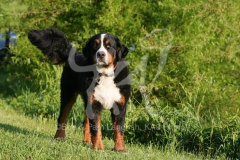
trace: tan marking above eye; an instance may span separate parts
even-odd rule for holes
[[[106,40],[105,43],[105,45],[109,45],[110,44],[110,40]]]
[[[100,40],[98,39],[97,39],[94,41],[98,44],[100,44]]]

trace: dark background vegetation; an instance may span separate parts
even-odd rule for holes
[[[73,0],[42,0],[38,1],[24,0],[16,0],[12,1],[2,0],[0,6],[0,31],[5,32],[10,28],[18,33],[17,46],[10,49],[15,55],[7,63],[1,63],[0,76],[0,97],[18,111],[30,116],[37,116],[51,118],[57,118],[59,109],[59,81],[61,74],[62,66],[54,66],[33,46],[28,42],[27,33],[29,29],[40,29],[50,27],[56,27],[66,34],[69,39],[74,42],[77,49],[81,50],[89,37],[100,32],[108,32],[119,37],[123,44],[133,49],[127,57],[132,75],[133,86],[131,99],[129,104],[126,122],[126,140],[130,143],[151,143],[162,146],[167,149],[184,150],[195,153],[201,153],[212,156],[224,155],[225,157],[240,158],[240,92],[240,49],[240,34],[239,30],[240,2],[224,0],[220,1],[212,0],[208,1],[190,0],[164,0],[158,1],[152,0],[134,1],[122,0],[85,1]],[[72,112],[69,121],[76,125],[81,125],[83,112],[82,101],[79,99]],[[167,61],[165,66],[159,64],[164,51],[167,55]],[[103,125],[107,125],[109,120],[109,114],[104,112]],[[110,136],[111,132],[105,131],[106,136]]]

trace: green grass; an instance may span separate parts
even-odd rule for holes
[[[173,159],[180,160],[178,159],[190,160],[203,159],[203,157],[184,152],[168,151],[170,150],[164,151],[164,150],[150,144],[146,145],[126,143],[127,153],[117,153],[112,151],[113,145],[113,140],[106,137],[103,138],[103,142],[105,146],[105,151],[94,151],[91,149],[91,145],[85,145],[82,141],[83,137],[83,133],[82,129],[76,129],[76,127],[72,125],[69,125],[67,131],[67,138],[63,140],[59,140],[53,139],[56,127],[56,121],[51,119],[42,118],[42,119],[35,117],[36,118],[31,118],[18,113],[11,109],[12,108],[2,101],[0,103],[0,139],[1,143],[0,148],[0,159],[63,159],[85,159],[128,159],[155,160],[164,159],[168,160],[170,159],[175,160]]]

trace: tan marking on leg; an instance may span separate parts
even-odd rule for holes
[[[84,128],[84,140],[82,140],[86,143],[91,143],[91,137],[90,128],[89,117],[88,119],[87,115],[85,115]]]
[[[121,133],[120,130],[119,126],[116,124],[116,122],[113,123],[114,129],[114,140],[115,144],[114,146],[114,150],[118,152],[123,151],[127,151],[125,150],[124,137],[124,133]]]
[[[100,116],[97,121],[98,132],[97,133],[95,136],[93,134],[92,136],[91,140],[92,138],[93,149],[96,150],[94,149],[104,150],[104,147],[102,143],[102,136],[101,129],[100,120]]]
[[[64,109],[63,111],[63,115],[62,115],[59,123],[58,124],[58,128],[54,137],[55,138],[65,138],[66,136],[65,132],[67,123],[67,119],[73,104],[77,101],[76,100],[78,94],[75,94],[67,105]]]

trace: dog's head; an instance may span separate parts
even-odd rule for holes
[[[101,73],[106,71],[104,70],[113,70],[114,66],[118,63],[117,62],[126,57],[128,50],[125,46],[121,44],[120,40],[116,37],[112,35],[106,33],[102,33],[94,36],[90,38],[83,49],[83,53],[90,63],[98,65],[97,66],[97,70]]]

